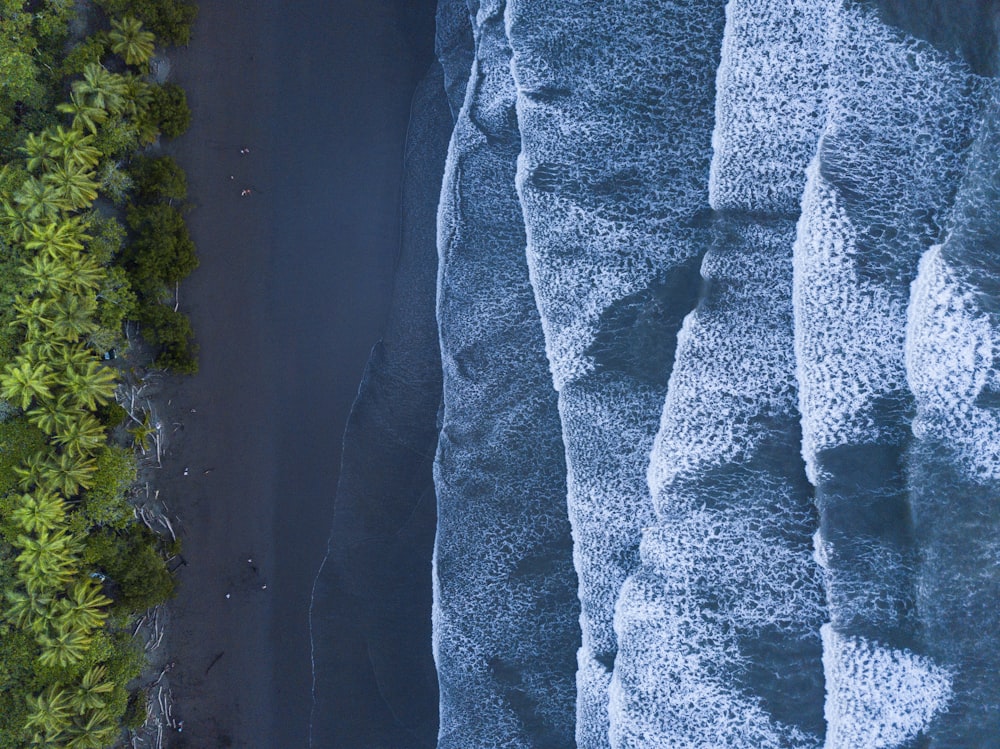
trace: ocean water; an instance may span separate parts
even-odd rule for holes
[[[434,555],[434,653],[440,687],[438,747],[837,749],[994,748],[1000,734],[1000,495],[1000,168],[1000,88],[995,79],[1000,3],[884,0],[655,0],[602,3],[589,0],[442,0],[437,45],[455,121],[439,202],[437,317],[445,386],[434,475],[439,519]]]
[[[555,392],[551,389],[540,323],[524,259],[525,234],[514,184],[519,138],[502,3],[485,2],[473,9],[474,56],[466,92],[449,146],[438,216],[438,276],[437,315],[443,371],[443,405],[434,474],[439,519],[433,557],[434,655],[440,678],[440,748],[496,747],[564,747],[572,744],[579,613],[569,523],[565,511],[566,474]]]

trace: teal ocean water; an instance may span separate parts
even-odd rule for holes
[[[438,9],[439,96],[449,104],[450,141],[437,194],[435,320],[441,380],[420,416],[422,445],[434,440],[435,540],[426,579],[406,579],[433,592],[430,648],[438,685],[411,684],[436,701],[438,748],[722,749],[995,748],[1000,728],[1000,300],[1000,89],[996,81],[1000,3],[886,0],[625,0],[441,0]],[[426,329],[412,344],[426,353]]]

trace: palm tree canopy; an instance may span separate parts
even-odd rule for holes
[[[85,101],[93,106],[99,107],[111,114],[116,114],[120,113],[124,104],[125,81],[122,76],[112,73],[98,63],[88,63],[83,69],[83,79],[73,83],[73,91],[83,96]]]
[[[9,363],[0,376],[0,393],[5,398],[19,404],[22,409],[27,409],[34,398],[48,398],[53,397],[49,386],[53,383],[53,372],[47,363],[22,356]]]
[[[49,491],[37,490],[35,492],[21,495],[16,507],[11,514],[11,518],[22,528],[29,533],[41,533],[54,531],[64,522],[66,510],[64,501],[59,495]]]
[[[85,656],[91,640],[89,635],[77,630],[64,630],[52,636],[48,635],[39,636],[39,643],[42,647],[42,652],[38,659],[42,666],[59,666],[64,667],[73,665],[81,661]]]
[[[142,29],[142,23],[137,19],[130,17],[125,17],[112,23],[112,29],[109,33],[112,51],[123,58],[128,65],[145,66],[154,53],[154,34]]]
[[[82,92],[73,89],[70,95],[70,101],[57,104],[57,110],[63,113],[69,114],[73,116],[72,125],[74,130],[82,131],[86,129],[93,135],[97,133],[97,126],[106,121],[108,114],[103,108],[89,102]]]
[[[75,456],[92,456],[106,440],[105,428],[98,419],[91,414],[85,412],[71,419],[65,419],[58,423],[53,441],[57,444],[63,446],[67,452]]]

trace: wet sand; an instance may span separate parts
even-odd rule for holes
[[[180,589],[172,610],[168,646],[176,666],[171,675],[176,715],[185,729],[170,736],[170,747],[296,748],[306,746],[311,688],[308,612],[311,585],[327,548],[344,426],[371,348],[383,328],[391,292],[393,263],[399,242],[399,197],[403,146],[412,92],[432,58],[433,8],[405,0],[306,1],[290,4],[274,0],[203,0],[191,48],[173,53],[173,79],[185,87],[195,116],[191,131],[166,149],[187,169],[193,210],[188,218],[202,264],[181,290],[181,307],[191,315],[201,347],[201,371],[196,377],[167,383],[165,423],[179,425],[156,482],[181,521],[186,564],[179,572]]]

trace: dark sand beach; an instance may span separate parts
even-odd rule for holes
[[[172,432],[170,448],[155,482],[181,522],[186,566],[182,567],[168,635],[175,714],[184,727],[169,740],[170,747],[305,748],[310,710],[311,674],[308,611],[312,583],[327,548],[344,427],[371,349],[386,322],[400,228],[399,199],[403,150],[412,93],[430,63],[433,45],[433,3],[402,0],[312,0],[290,3],[273,0],[203,0],[191,47],[172,54],[172,78],[185,87],[195,116],[191,130],[168,149],[187,169],[193,208],[189,221],[202,264],[180,291],[181,307],[191,315],[201,347],[201,371],[195,378],[167,382],[162,419]]]

